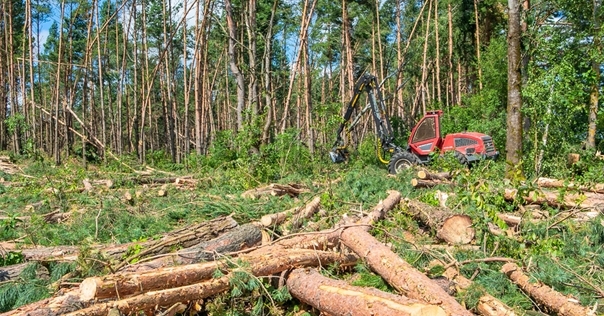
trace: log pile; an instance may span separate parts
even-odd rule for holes
[[[263,196],[281,196],[288,195],[292,197],[297,197],[299,194],[309,192],[308,188],[302,185],[298,184],[270,184],[264,187],[256,188],[243,192],[241,195],[243,198],[256,199]]]
[[[78,286],[59,291],[52,297],[0,315],[126,315],[143,313],[149,315],[177,310],[232,289],[240,278],[263,279],[278,279],[280,285],[286,285],[291,295],[308,306],[328,315],[472,315],[471,311],[461,304],[445,289],[400,257],[388,247],[370,234],[372,226],[387,216],[388,212],[400,206],[411,216],[430,228],[438,238],[449,244],[466,245],[472,243],[475,235],[472,218],[443,207],[434,207],[418,201],[402,198],[399,192],[389,191],[388,196],[360,218],[343,218],[330,229],[287,235],[273,241],[263,240],[263,229],[279,227],[284,231],[296,230],[321,209],[321,200],[317,196],[300,207],[264,216],[257,222],[240,225],[230,217],[224,217],[174,230],[158,240],[139,243],[97,247],[93,249],[110,263],[112,274],[86,278]],[[362,261],[392,287],[394,293],[387,293],[374,288],[353,286],[349,282],[323,276],[317,270],[330,265],[343,269],[355,265]],[[572,308],[589,315],[590,310],[577,304],[560,306],[539,296],[541,292],[532,288],[518,266],[508,263],[501,270],[516,284],[548,309],[562,315],[580,315],[566,312]],[[28,261],[75,260],[80,252],[75,247],[21,250]],[[476,306],[471,306],[473,312],[490,316],[515,315],[515,311],[484,291]],[[472,283],[453,267],[454,263],[449,265],[443,275],[460,289],[468,289]],[[127,255],[132,246],[142,249],[135,255]],[[445,175],[431,175],[431,180]],[[4,274],[16,275],[13,270]]]
[[[6,156],[0,156],[0,171],[1,171],[8,174],[15,174],[21,171],[20,170],[16,165],[12,163],[10,157]]]

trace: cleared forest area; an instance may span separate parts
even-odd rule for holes
[[[358,156],[359,162],[341,166],[316,162],[306,171],[298,165],[274,166],[289,175],[271,183],[249,182],[249,162],[238,161],[242,168],[226,166],[165,170],[170,164],[136,168],[136,162],[125,160],[107,165],[90,165],[84,170],[77,160],[55,168],[41,161],[20,160],[3,178],[2,208],[0,308],[8,315],[55,315],[73,313],[78,315],[161,314],[165,315],[192,314],[318,315],[321,311],[332,315],[356,314],[393,315],[596,315],[602,313],[604,248],[604,195],[587,176],[557,181],[550,179],[502,180],[505,165],[501,162],[483,161],[467,170],[448,155],[427,168],[411,168],[395,177]],[[604,163],[595,157],[589,167],[600,171]],[[410,184],[419,179],[434,184],[421,188]]]

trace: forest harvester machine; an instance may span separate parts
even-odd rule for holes
[[[337,138],[333,148],[329,153],[331,159],[334,163],[345,162],[349,156],[347,148],[350,134],[358,124],[362,116],[371,110],[375,124],[378,144],[377,155],[381,162],[388,165],[389,174],[397,174],[413,165],[429,163],[433,152],[438,151],[441,155],[454,150],[454,154],[461,164],[467,165],[475,161],[483,159],[496,159],[499,154],[495,147],[491,136],[476,132],[464,132],[449,134],[441,138],[440,118],[443,110],[428,111],[420,121],[413,128],[410,134],[406,148],[401,147],[394,143],[393,131],[376,76],[369,74],[364,74],[355,85],[353,97],[349,103],[340,126],[337,132]],[[352,119],[354,111],[359,105],[359,100],[362,93],[367,93],[368,104]],[[390,160],[385,159],[385,155],[390,155]]]

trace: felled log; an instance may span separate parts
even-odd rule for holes
[[[482,293],[475,308],[480,315],[487,316],[516,316],[516,313],[508,306],[498,299],[487,293],[485,289],[481,287],[477,287]],[[449,267],[444,271],[443,276],[454,283],[459,289],[464,290],[473,285],[473,282],[461,275],[457,269],[453,267]],[[474,286],[475,290],[476,286]]]
[[[598,193],[600,194],[604,194],[604,183],[597,183],[590,186],[584,185],[579,185],[573,182],[567,182],[564,180],[555,179],[549,178],[541,177],[538,178],[536,183],[539,187],[544,188],[566,188],[581,191]]]
[[[310,192],[307,188],[301,185],[297,184],[271,184],[266,186],[249,190],[242,193],[240,197],[254,199],[264,195],[279,196],[288,195],[292,197],[297,197],[300,193]]]
[[[208,262],[171,267],[139,273],[122,273],[99,277],[86,278],[80,285],[80,300],[85,301],[93,299],[114,298],[118,297],[123,298],[132,296],[151,291],[184,286],[210,279],[218,269],[226,275],[229,271],[229,266],[233,265],[227,260],[220,260]],[[343,255],[338,253],[309,250],[290,250],[273,253],[255,254],[245,254],[238,257],[238,261],[247,262],[252,265],[252,272],[258,276],[268,275],[281,272],[296,267],[311,267],[336,263],[343,265],[347,265],[355,263],[355,257],[350,255]]]
[[[179,302],[202,299],[222,292],[230,288],[230,278],[234,275],[233,271],[239,271],[252,274],[258,277],[276,274],[296,267],[329,265],[335,262],[347,265],[354,264],[357,260],[356,256],[338,254],[331,252],[306,251],[294,251],[277,254],[266,254],[261,258],[254,258],[254,262],[243,259],[249,264],[249,268],[233,270],[223,277],[179,287],[147,292],[143,294],[111,302],[96,304],[68,315],[106,315],[110,309],[117,309],[124,314],[130,314],[139,311],[150,311],[162,306],[167,307]],[[181,280],[174,280],[173,284],[177,282],[184,282]]]
[[[424,169],[417,171],[417,176],[419,179],[428,180],[439,180],[443,181],[452,179],[452,175],[448,172],[442,172],[434,173]]]
[[[410,214],[415,218],[419,220],[436,232],[436,237],[451,244],[467,244],[471,242],[475,235],[475,231],[472,225],[472,219],[466,215],[454,213],[450,210],[436,207],[430,205],[419,201],[409,199],[405,199],[403,205],[405,205]]]
[[[446,315],[454,315],[459,316],[466,315],[468,316],[473,315],[464,308],[452,297],[440,287],[425,275],[413,267],[393,252],[387,246],[380,242],[369,233],[357,227],[352,227],[344,230],[341,235],[341,241],[358,255],[366,261],[369,266],[402,294],[411,298],[421,300],[433,305],[437,305],[441,307],[446,311]]]
[[[415,188],[431,188],[442,184],[451,185],[451,182],[448,180],[444,180],[430,179],[426,180],[413,178],[410,183]]]
[[[145,177],[137,177],[131,178],[125,181],[130,181],[137,184],[158,184],[179,183],[185,181],[194,181],[193,176],[172,177],[160,178],[155,178],[147,176],[143,176]]]
[[[291,229],[296,229],[302,226],[303,222],[307,219],[311,217],[319,210],[320,206],[320,201],[321,203],[320,197],[315,197],[312,201],[305,206],[305,208],[294,214],[291,223]]]
[[[104,257],[115,260],[122,260],[127,253],[133,246],[141,249],[138,253],[126,259],[127,262],[138,259],[171,252],[176,247],[182,247],[186,248],[214,238],[229,231],[238,226],[237,222],[232,217],[219,217],[214,219],[197,224],[194,224],[179,228],[164,235],[161,239],[142,242],[134,242],[108,246],[104,245],[94,247],[94,251],[98,252]],[[72,261],[76,260],[79,254],[79,247],[73,246],[59,246],[55,247],[29,248],[18,250],[23,254],[26,261]]]
[[[62,212],[58,209],[54,211],[44,214],[38,215],[43,218],[46,223],[50,223],[51,224],[64,222],[66,220],[71,216],[71,212]],[[31,216],[17,216],[19,217],[14,217],[14,219],[25,222],[31,220]],[[0,216],[0,221],[4,220],[8,220],[13,219],[10,217],[4,216]]]
[[[264,215],[259,222],[265,227],[269,227],[279,225],[285,222],[289,217],[294,216],[294,220],[293,223],[297,223],[303,219],[311,217],[315,213],[317,212],[320,206],[320,197],[316,197],[310,202],[302,209],[298,208],[294,208],[289,210],[271,214]]]
[[[250,248],[260,243],[262,239],[262,233],[254,224],[244,224],[233,229],[213,239],[201,242],[195,245],[147,262],[142,262],[127,266],[125,265],[120,266],[117,270],[123,267],[123,272],[142,272],[172,265],[179,265],[195,263],[208,260],[214,260],[221,257],[227,253],[240,251],[243,249]]]
[[[257,250],[260,252],[266,251],[268,252],[277,249],[309,249],[326,250],[336,247],[339,243],[339,238],[344,227],[348,225],[360,225],[360,227],[367,231],[370,229],[372,224],[384,218],[385,214],[396,207],[402,198],[400,192],[394,191],[389,191],[388,197],[380,202],[364,217],[357,223],[338,223],[335,228],[307,234],[290,237],[286,237],[273,243],[270,247],[263,247]]]
[[[528,276],[522,272],[520,268],[515,263],[507,263],[502,266],[501,271],[508,276],[508,278],[531,297],[539,304],[545,307],[551,312],[555,313],[560,316],[576,316],[595,315],[590,309],[570,300],[568,297],[554,290],[547,285],[531,283]]]
[[[547,205],[554,207],[567,209],[570,208],[578,208],[599,210],[604,209],[604,195],[591,192],[585,192],[581,194],[570,193],[564,194],[563,199],[558,193],[544,190],[536,191],[532,191],[527,194],[522,196],[518,196],[518,191],[515,189],[506,189],[504,193],[504,197],[506,200],[513,201],[517,199],[523,199],[525,203]]]
[[[10,158],[11,157],[5,156],[0,156],[0,171],[2,171],[8,174],[15,174],[19,172],[20,170],[15,164],[11,163]]]
[[[323,276],[315,270],[295,269],[289,275],[286,282],[288,289],[293,296],[329,315],[400,315],[404,316],[417,315],[448,315],[442,308],[419,301],[373,289],[348,285],[345,281],[331,279]]]
[[[18,280],[22,272],[31,265],[35,265],[35,273],[37,278],[42,279],[48,279],[50,276],[49,272],[47,268],[39,264],[35,263],[29,263],[25,262],[27,263],[23,263],[5,266],[0,267],[0,282],[2,282]]]

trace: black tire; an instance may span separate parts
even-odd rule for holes
[[[412,166],[420,163],[419,158],[411,152],[402,151],[397,153],[392,156],[390,160],[388,165],[388,169],[390,174],[397,174],[402,171],[407,169]]]
[[[465,167],[469,166],[469,163],[467,158],[465,155],[458,151],[455,151],[454,155],[455,157],[459,162],[459,163]]]

